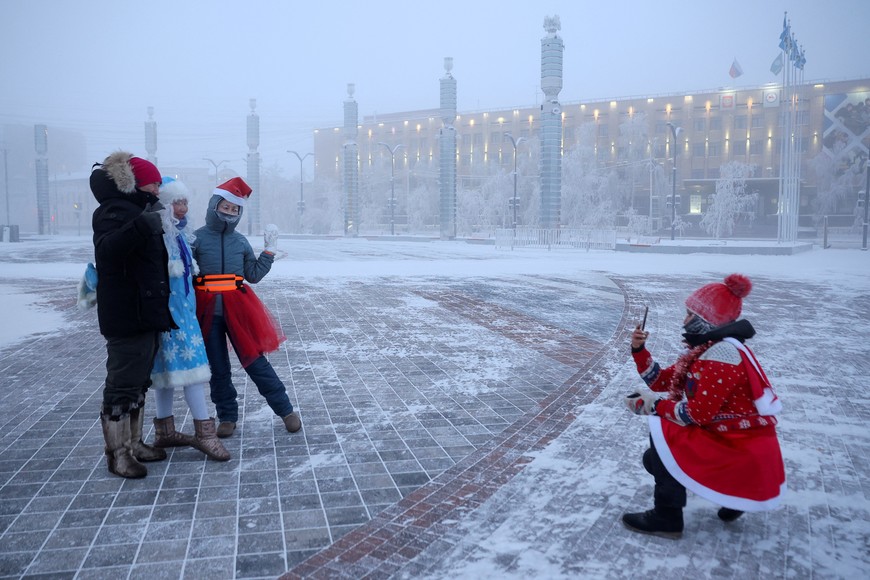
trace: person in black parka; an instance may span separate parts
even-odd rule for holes
[[[106,376],[101,415],[108,469],[111,473],[128,478],[144,477],[148,470],[140,462],[161,460],[167,458],[164,450],[146,445],[142,442],[145,394],[151,383],[150,375],[157,350],[159,333],[175,327],[169,308],[168,258],[162,235],[162,219],[157,210],[161,208],[157,196],[161,175],[151,162],[121,151],[110,154],[101,164],[96,164],[90,178],[90,187],[99,205],[92,216],[97,277],[97,303],[100,332],[105,337],[107,351]]]

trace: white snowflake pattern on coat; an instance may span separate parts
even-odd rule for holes
[[[210,379],[211,374],[196,313],[195,293],[191,276],[198,270],[191,256],[187,274],[185,274],[183,265],[187,258],[192,255],[185,233],[176,231],[176,236],[163,235],[169,255],[170,264],[183,264],[180,268],[170,268],[170,312],[178,328],[169,332],[161,333],[159,350],[155,360],[151,378],[154,387],[158,388],[177,387],[206,382]],[[186,257],[182,252],[181,243],[186,250]]]

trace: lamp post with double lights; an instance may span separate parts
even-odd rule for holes
[[[513,223],[512,225],[514,232],[517,227],[517,215],[518,209],[517,180],[518,173],[517,168],[517,147],[526,140],[523,136],[516,140],[511,133],[503,133],[509,139],[513,147],[513,159],[514,163],[513,174],[513,196],[511,200],[511,205],[513,212]]]
[[[677,164],[677,158],[678,150],[677,137],[682,131],[682,127],[677,127],[672,123],[668,121],[667,125],[671,130],[673,137],[674,145],[673,150],[672,183],[671,210],[671,240],[675,240],[676,199],[676,186]]]
[[[220,166],[225,163],[230,162],[227,160],[223,160],[216,162],[209,158],[203,158],[203,160],[208,162],[212,164],[214,168],[215,172],[215,187],[219,186],[218,185],[218,171]]]
[[[380,142],[377,144],[384,146],[391,155],[391,177],[390,181],[391,187],[390,212],[390,217],[391,235],[395,235],[395,199],[394,182],[395,160],[395,153],[403,146],[401,143],[392,148],[386,142]]]
[[[292,154],[299,160],[300,166],[300,180],[298,209],[300,216],[300,233],[302,230],[302,216],[304,213],[305,206],[303,192],[304,173],[303,172],[303,163],[306,158],[313,155],[309,152],[302,156],[300,156],[298,152],[291,150],[286,151]]]

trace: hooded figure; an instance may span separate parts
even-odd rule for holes
[[[161,178],[158,169],[150,162],[119,150],[110,155],[91,172],[90,187],[99,205],[93,215],[95,263],[99,275],[97,283],[99,327],[107,342],[107,369],[101,415],[109,471],[122,477],[137,478],[147,476],[147,468],[139,462],[166,459],[165,451],[144,444],[141,439],[144,416],[145,393],[151,384],[150,376],[157,348],[159,333],[175,327],[169,309],[168,259],[162,236],[162,220],[157,210],[160,206],[156,196]]]
[[[748,320],[737,320],[742,311],[742,301],[752,290],[751,280],[739,274],[730,274],[723,282],[705,285],[687,297],[683,336],[688,349],[672,366],[662,369],[645,347],[648,333],[637,327],[632,335],[632,356],[641,377],[651,391],[639,391],[626,397],[626,404],[633,413],[649,416],[651,446],[643,456],[644,467],[655,477],[654,508],[645,512],[624,514],[623,523],[633,531],[673,538],[681,537],[683,529],[682,509],[686,503],[686,489],[722,507],[717,514],[726,523],[735,520],[745,512],[777,508],[786,489],[785,471],[775,427],[781,405],[757,359],[744,343],[756,334]]]
[[[265,250],[256,256],[247,238],[235,231],[252,190],[241,178],[235,177],[215,188],[206,213],[206,225],[196,230],[193,253],[202,274],[195,279],[197,312],[212,372],[210,381],[211,395],[220,423],[217,429],[218,437],[229,437],[234,432],[238,418],[237,392],[233,384],[227,345],[228,338],[242,365],[275,414],[281,417],[288,432],[297,432],[301,427],[301,421],[293,409],[284,385],[264,355],[276,350],[285,338],[278,324],[247,283],[257,283],[269,272],[274,261],[274,239],[265,234]]]

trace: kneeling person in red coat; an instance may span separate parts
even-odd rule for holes
[[[687,297],[684,340],[689,348],[672,366],[662,369],[644,346],[649,333],[638,327],[632,332],[631,351],[639,373],[650,390],[639,391],[626,397],[625,403],[633,413],[649,416],[651,446],[643,455],[643,466],[655,477],[654,508],[644,512],[623,514],[623,522],[631,531],[679,539],[683,530],[682,508],[686,505],[686,489],[720,506],[718,517],[729,523],[747,512],[777,508],[786,488],[784,466],[775,426],[781,405],[755,356],[744,343],[756,334],[748,320],[737,320],[742,310],[742,300],[752,290],[751,280],[739,274],[731,274],[723,282],[705,285]]]

